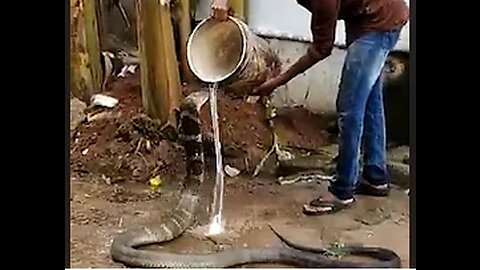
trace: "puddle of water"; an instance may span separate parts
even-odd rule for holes
[[[224,179],[222,159],[219,126],[218,121],[217,102],[217,98],[218,84],[216,83],[210,85],[210,109],[212,124],[214,140],[215,154],[215,170],[216,174],[214,188],[214,193],[212,209],[212,214],[209,228],[208,233],[210,235],[214,235],[222,233],[224,229],[224,223],[222,214],[223,208]]]

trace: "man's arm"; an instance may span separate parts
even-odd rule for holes
[[[211,5],[212,13],[212,17],[214,18],[222,21],[227,20],[228,16],[229,4],[229,0],[213,0]]]
[[[276,88],[288,82],[299,74],[304,72],[311,67],[331,54],[335,38],[335,32],[339,9],[338,0],[324,0],[320,1],[312,1],[312,8],[311,29],[313,37],[313,43],[306,52],[306,54],[301,57],[282,74],[260,86],[257,90],[261,95],[268,95]]]

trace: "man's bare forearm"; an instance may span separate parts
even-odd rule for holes
[[[285,84],[298,75],[304,72],[324,58],[326,57],[324,57],[315,52],[316,51],[310,48],[309,50],[292,65],[281,75],[282,80],[281,78],[280,85],[281,85]]]

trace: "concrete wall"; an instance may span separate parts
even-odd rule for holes
[[[345,50],[335,48],[331,56],[314,66],[306,72],[298,76],[285,85],[276,89],[274,93],[273,103],[277,106],[286,106],[303,105],[313,111],[322,112],[333,112],[335,109],[335,102],[341,70],[346,53]],[[285,66],[289,66],[294,61],[300,57],[307,51],[308,43],[274,39],[269,39],[272,48],[278,51],[280,57]]]
[[[258,34],[273,36],[284,36],[296,40],[302,40],[307,42],[311,42],[312,38],[310,27],[311,14],[304,8],[297,4],[297,0],[263,0],[259,1],[251,0],[248,4],[247,17],[248,15],[248,24],[251,29]],[[345,45],[345,26],[343,21],[338,21],[337,24],[335,44],[339,46]],[[398,50],[408,50],[409,46],[409,26],[407,25],[401,33],[401,37],[396,48]],[[410,0],[405,0],[408,5]]]
[[[310,24],[311,14],[299,5],[296,0],[248,0],[246,15],[248,19],[247,23],[254,33],[262,35],[288,37],[294,40],[301,40],[309,43],[312,39],[310,28]],[[213,0],[200,0],[197,8],[196,17],[197,21],[206,18],[210,12],[210,4]],[[398,50],[405,51],[409,51],[409,23],[403,30],[396,48]],[[337,24],[335,44],[339,46],[345,45],[345,26],[343,21],[338,21]],[[409,5],[409,0],[404,1]]]

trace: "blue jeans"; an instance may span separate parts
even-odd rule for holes
[[[364,158],[363,179],[374,185],[380,185],[388,183],[386,164],[386,141],[385,120],[382,91],[382,72],[386,58],[397,42],[400,30],[393,31],[375,32],[365,34],[356,40],[348,47],[347,54],[343,68],[339,91],[336,102],[338,116],[339,136],[339,152],[337,164],[336,178],[328,190],[341,200],[352,199],[358,177],[360,148],[363,134],[363,150]]]

